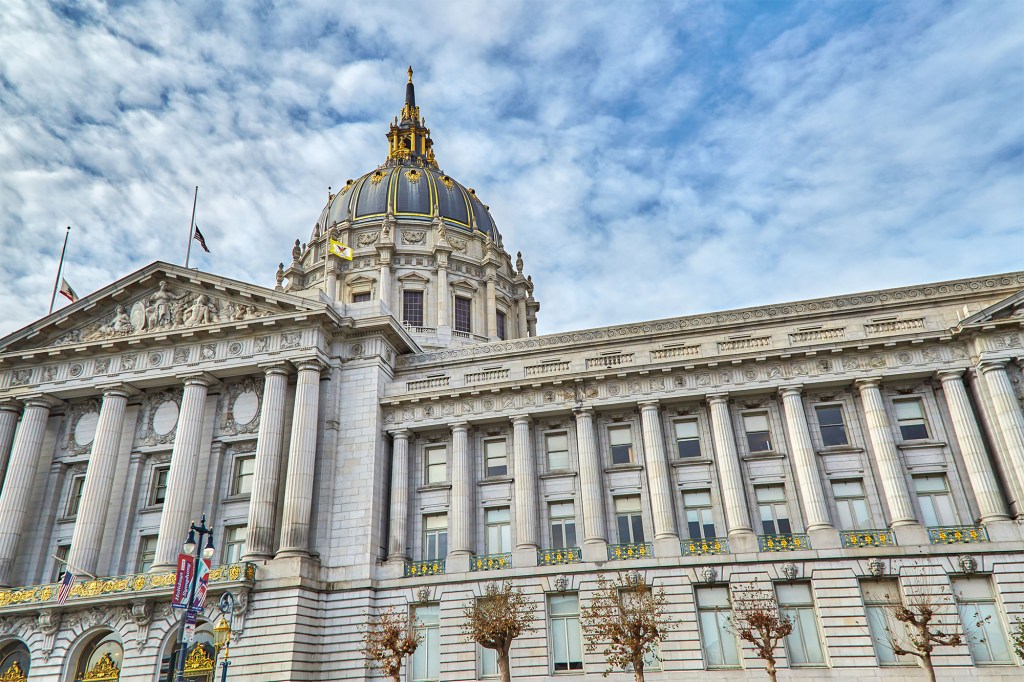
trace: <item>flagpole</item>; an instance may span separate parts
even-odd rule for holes
[[[52,314],[55,301],[55,297],[58,289],[66,248],[71,227],[67,225],[67,229],[59,263],[58,272],[56,276],[48,314]]]
[[[70,570],[74,573],[86,575],[94,580],[98,580],[97,576],[76,567],[72,565],[66,560],[59,557],[55,555],[50,555],[50,557],[63,564]]]
[[[187,250],[186,255],[185,266],[186,270],[189,266],[189,262],[191,246],[193,239],[194,222],[198,190],[198,186],[195,186],[194,200],[190,225]]]

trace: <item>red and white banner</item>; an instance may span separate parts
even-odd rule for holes
[[[199,610],[203,608],[207,592],[210,571],[212,564],[209,559],[203,559],[199,564],[195,596],[191,608]]]
[[[183,553],[178,555],[177,564],[177,570],[174,591],[172,601],[172,608],[185,608],[188,604],[189,589],[194,575],[194,557]]]

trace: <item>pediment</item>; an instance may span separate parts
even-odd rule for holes
[[[270,319],[306,312],[322,311],[327,307],[320,303],[262,287],[161,262],[156,262],[0,340],[0,353],[33,349],[59,349],[63,347],[102,344],[126,340],[131,342],[179,333],[193,333],[249,323],[261,324]]]
[[[377,280],[364,274],[360,274],[358,275],[352,276],[346,279],[346,284],[350,286],[369,285],[375,284]]]
[[[959,327],[964,328],[971,326],[978,326],[1001,322],[1017,321],[1024,324],[1024,289],[968,317],[961,321]]]
[[[425,283],[429,282],[429,278],[422,275],[417,272],[413,271],[400,276],[396,279],[403,282],[414,282]]]
[[[450,288],[460,289],[472,291],[477,291],[479,287],[474,283],[468,280],[464,279],[460,279],[454,281],[449,284]]]

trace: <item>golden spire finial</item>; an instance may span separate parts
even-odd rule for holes
[[[410,64],[408,71],[408,82],[412,84],[413,73],[413,69]]]

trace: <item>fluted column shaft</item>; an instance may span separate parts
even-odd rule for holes
[[[191,525],[191,509],[201,442],[203,415],[208,389],[213,380],[206,376],[189,376],[184,379],[184,387],[167,482],[167,490],[164,502],[155,557],[151,572],[172,569]]]
[[[23,414],[14,437],[6,481],[0,496],[0,585],[8,585],[24,523],[27,514],[43,439],[50,410],[54,403],[49,398],[33,398],[26,400]]]
[[[384,259],[384,254],[381,254],[380,271],[379,292],[380,300],[393,312],[394,316],[401,320],[402,313],[401,309],[396,310],[391,299],[391,273],[390,258]]]
[[[496,303],[496,286],[495,277],[492,273],[486,280],[486,308],[487,336],[492,340],[497,340]]]
[[[322,363],[316,359],[299,362],[298,367],[286,482],[281,547],[277,556],[306,556],[309,552],[309,536],[316,455],[316,441],[319,407],[319,388]]]
[[[856,382],[862,400],[869,437],[890,512],[892,525],[897,526],[918,523],[906,482],[898,451],[887,416],[879,387],[880,379],[867,379]]]
[[[1007,519],[1007,511],[986,453],[984,443],[973,413],[962,377],[964,369],[939,371],[938,376],[942,383],[943,391],[952,420],[955,434],[966,466],[971,486],[978,504],[982,523]]]
[[[122,386],[105,389],[90,455],[67,562],[72,570],[79,570],[88,574],[96,574],[104,528],[110,503],[114,477],[124,422],[125,409],[130,392]]]
[[[472,553],[472,523],[475,513],[473,506],[473,467],[468,445],[468,424],[464,423],[452,424],[453,451],[452,468],[452,488],[449,521],[449,531],[450,555],[468,555]]]
[[[804,503],[808,532],[822,528],[832,528],[823,489],[801,396],[801,387],[782,387],[779,391],[783,401],[787,435],[792,449],[791,454],[794,466],[794,471]]]
[[[21,411],[21,405],[13,400],[0,403],[0,490],[4,479],[15,434],[19,415]]]
[[[275,516],[281,469],[288,374],[288,366],[283,363],[266,367],[256,450],[252,488],[249,507],[245,556],[246,560],[266,559],[273,556],[276,548]]]
[[[406,551],[407,541],[407,523],[409,496],[409,444],[410,432],[405,429],[392,433],[392,461],[390,503],[388,560],[404,561],[407,557]]]
[[[583,512],[584,543],[598,542],[607,543],[607,535],[604,511],[604,503],[603,468],[598,454],[594,430],[594,414],[592,408],[576,408],[575,413],[580,481]]]
[[[437,314],[436,326],[453,326],[453,320],[450,320],[449,307],[448,271],[446,267],[438,266],[437,271],[437,304],[436,308]]]
[[[728,529],[730,535],[736,532],[752,532],[740,468],[738,455],[728,403],[728,395],[708,395],[711,419],[714,450]]]
[[[524,414],[512,418],[513,427],[514,469],[514,498],[516,509],[516,549],[537,549],[538,543],[537,476],[531,441],[530,418]]]
[[[995,413],[995,422],[997,423],[1004,442],[1011,466],[1017,473],[1018,479],[1024,479],[1024,417],[1014,395],[1014,390],[1006,369],[1007,360],[983,361],[979,367],[988,387]]]
[[[526,338],[529,336],[527,316],[526,301],[525,297],[520,297],[517,301],[517,314],[518,338]]]
[[[673,508],[673,496],[671,479],[665,453],[663,433],[661,425],[658,400],[638,403],[641,409],[641,418],[645,465],[652,508],[655,538],[671,538],[678,539]]]

